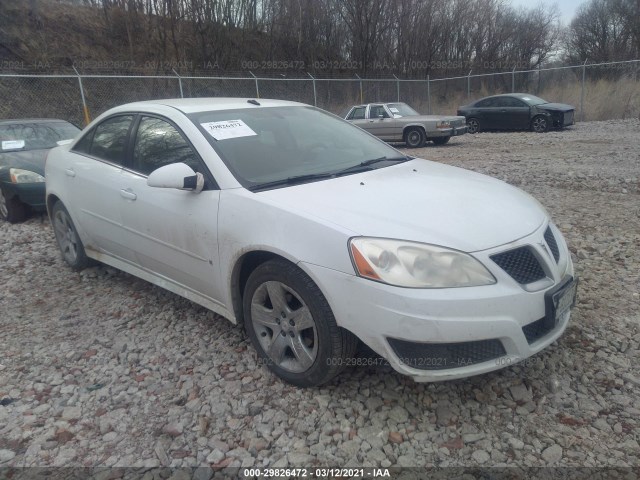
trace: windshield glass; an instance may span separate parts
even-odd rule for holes
[[[19,150],[26,150],[49,149],[57,146],[56,141],[72,139],[81,131],[78,128],[67,122],[61,121],[59,122],[30,122],[6,124],[0,125],[0,147],[2,151]]]
[[[420,114],[404,103],[391,103],[387,105],[392,114],[393,113],[395,117],[416,116]]]
[[[528,104],[531,105],[539,105],[548,103],[547,101],[538,97],[531,95],[526,95],[526,96],[519,97]]]
[[[246,188],[250,188],[295,177],[338,173],[348,168],[358,166],[365,162],[384,157],[391,159],[406,158],[401,153],[360,129],[341,119],[314,107],[296,106],[255,108],[194,113],[188,116],[202,132],[239,182]],[[394,162],[378,161],[367,168],[381,168]]]

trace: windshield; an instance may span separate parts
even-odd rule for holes
[[[58,141],[72,139],[81,131],[78,128],[67,122],[61,121],[59,122],[30,122],[6,124],[0,125],[0,146],[2,151],[19,150],[28,150],[49,149],[55,147]]]
[[[376,158],[376,163],[367,164],[367,169],[380,168],[394,163],[388,160],[406,157],[396,150],[357,127],[335,116],[314,107],[298,106],[254,108],[194,113],[188,116],[206,137],[239,182],[246,188],[254,187],[297,177],[313,180],[315,176],[329,178],[329,174],[356,173],[357,169],[346,170]]]
[[[404,103],[391,103],[387,105],[389,109],[394,116],[395,117],[416,116],[420,114]]]
[[[539,105],[548,103],[547,101],[538,97],[531,95],[526,95],[526,96],[519,97],[528,104],[531,105]]]

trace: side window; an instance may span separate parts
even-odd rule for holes
[[[370,111],[370,118],[378,118],[381,116],[384,118],[389,118],[389,116],[386,111],[382,105],[374,105],[376,106],[371,106]]]
[[[90,154],[92,142],[95,130],[95,127],[85,134],[76,144],[72,151],[86,154]]]
[[[365,119],[365,117],[366,107],[357,107],[352,110],[352,111],[349,117],[349,120],[356,120]]]
[[[133,117],[132,115],[123,115],[110,118],[99,124],[95,129],[93,135],[93,139],[91,143],[90,154],[96,157],[121,165],[123,164],[125,155],[128,133]]]
[[[478,108],[494,107],[495,106],[495,99],[493,98],[487,98],[477,103],[476,106]]]
[[[510,97],[504,97],[506,107],[526,107],[527,105],[523,102],[516,98]]]
[[[132,169],[145,175],[149,174],[160,167],[174,163],[182,162],[191,167],[194,171],[204,173],[198,156],[193,149],[176,128],[169,123],[161,119],[153,117],[142,117],[138,129],[134,148]]]

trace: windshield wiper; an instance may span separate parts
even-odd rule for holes
[[[334,173],[328,172],[324,173],[306,174],[303,175],[293,176],[278,180],[263,183],[254,185],[247,188],[251,191],[257,191],[270,188],[275,187],[286,185],[291,185],[300,183],[304,183],[305,181],[316,180],[326,178],[330,178],[334,176]]]
[[[352,173],[356,173],[366,171],[373,170],[372,165],[385,161],[402,163],[411,160],[411,157],[406,156],[396,157],[389,158],[385,156],[376,158],[364,161],[359,164],[335,172],[335,175],[338,176]]]

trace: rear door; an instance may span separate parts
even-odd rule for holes
[[[132,251],[126,243],[119,206],[122,176],[129,136],[134,118],[134,114],[122,114],[109,117],[90,130],[71,150],[70,161],[65,167],[65,176],[69,201],[65,205],[70,211],[72,217],[88,237],[86,248],[105,252],[115,257],[129,261],[133,260]]]
[[[122,199],[119,206],[125,228],[139,265],[143,268],[188,289],[214,300],[221,300],[219,276],[217,233],[217,222],[220,193],[211,175],[193,146],[179,128],[167,118],[149,114],[141,114],[133,132],[131,162],[123,172],[123,189],[129,194]],[[205,176],[205,189],[199,193],[174,189],[149,187],[147,183],[147,176],[157,168],[177,162],[184,163]]]

